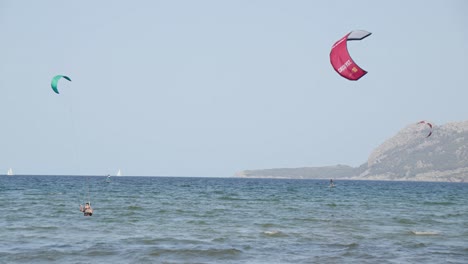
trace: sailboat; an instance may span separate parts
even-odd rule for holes
[[[7,170],[7,175],[10,176],[14,175],[13,172],[12,168],[9,168],[8,172]]]

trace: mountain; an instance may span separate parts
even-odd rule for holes
[[[380,180],[435,181],[460,182],[468,182],[468,121],[448,123],[440,126],[433,125],[432,136],[427,137],[430,128],[425,124],[411,124],[402,129],[394,136],[384,142],[371,153],[366,163],[358,167],[353,167],[342,165],[319,167],[290,168],[255,170],[246,170],[236,173],[235,177],[266,178],[293,178],[316,179],[331,179]]]

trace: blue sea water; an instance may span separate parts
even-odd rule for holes
[[[2,206],[0,217],[0,263],[273,263],[468,263],[468,183],[394,182],[364,181],[336,181],[336,188],[329,188],[326,180],[313,180],[157,177],[113,177],[110,183],[103,177],[47,176],[0,176],[0,202]],[[93,217],[84,217],[78,206],[89,198],[95,211]]]

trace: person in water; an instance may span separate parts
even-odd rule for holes
[[[92,216],[93,212],[93,210],[90,205],[89,203],[90,202],[86,203],[84,207],[81,204],[80,207],[80,211],[84,213],[84,216]]]

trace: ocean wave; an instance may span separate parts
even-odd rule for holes
[[[146,237],[127,238],[120,240],[119,243],[127,244],[144,245],[157,245],[161,244],[168,245],[175,245],[179,246],[184,245],[200,245],[204,244],[204,242],[199,240],[189,239],[180,239],[168,237],[148,237],[144,236]]]
[[[243,252],[240,250],[235,248],[219,249],[221,248],[196,249],[198,248],[178,249],[154,248],[149,250],[148,255],[153,256],[160,256],[162,257],[167,255],[171,255],[174,257],[193,257],[197,256],[210,257],[218,257],[235,256],[240,254]]]
[[[416,235],[430,236],[435,235],[439,235],[440,233],[436,231],[410,231],[411,234]]]
[[[402,218],[393,218],[398,222],[396,223],[403,224],[407,224],[409,225],[414,224],[418,223],[410,219]]]
[[[242,201],[247,199],[241,198],[230,196],[223,196],[219,197],[220,200],[231,201]]]
[[[190,220],[188,221],[187,222],[187,223],[192,224],[198,226],[203,225],[207,225],[207,222],[202,220]]]
[[[354,242],[347,244],[345,244],[341,245],[348,249],[354,249],[358,247],[359,247],[359,243]]]
[[[60,228],[56,226],[25,226],[23,227],[7,227],[7,230],[14,231],[42,231],[44,230],[48,231],[53,230],[57,230]]]
[[[270,231],[266,231],[262,232],[263,235],[273,237],[285,237],[288,235],[278,230],[268,230]]]
[[[455,203],[453,202],[447,202],[449,201],[443,202],[439,201],[435,202],[431,201],[427,201],[422,204],[424,205],[455,205]]]
[[[127,207],[128,210],[137,211],[144,210],[144,208],[140,206],[132,205]]]

